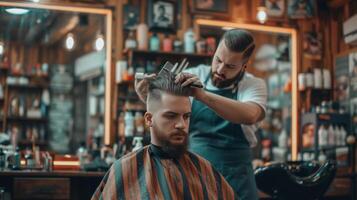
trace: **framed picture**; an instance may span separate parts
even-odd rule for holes
[[[191,0],[190,3],[191,9],[193,14],[197,14],[208,15],[216,17],[229,18],[231,13],[231,9],[232,7],[230,2],[232,1],[228,0]]]
[[[314,16],[314,4],[312,0],[288,0],[288,14],[290,18],[295,19],[300,19],[309,18]]]
[[[270,17],[275,17],[280,18],[278,17],[283,17],[283,16],[285,12],[285,0],[265,0],[265,5],[267,9],[267,15]]]
[[[136,6],[126,4],[123,9],[124,11],[124,29],[127,30],[132,30],[136,29],[137,24],[138,26],[139,20],[139,8]]]
[[[175,1],[167,0],[149,0],[148,3],[148,25],[150,29],[150,30],[160,32],[168,32],[175,33],[176,31],[176,3]]]

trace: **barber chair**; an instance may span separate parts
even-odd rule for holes
[[[269,195],[274,199],[279,200],[312,200],[319,199],[326,192],[336,173],[336,163],[333,161],[327,161],[321,165],[313,161],[308,162],[297,162],[275,163],[270,164],[266,166],[257,168],[255,171],[256,182],[259,189],[263,192]]]

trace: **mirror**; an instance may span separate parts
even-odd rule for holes
[[[0,82],[3,93],[3,99],[0,103],[0,117],[1,122],[0,131],[5,133],[11,138],[11,142],[20,146],[31,146],[33,142],[42,149],[48,149],[60,153],[74,153],[81,143],[86,143],[88,148],[98,148],[104,143],[109,145],[111,128],[110,124],[112,99],[111,88],[112,78],[111,55],[111,37],[112,15],[111,10],[107,9],[72,6],[74,5],[62,6],[33,3],[0,2],[0,40],[3,50],[0,56],[0,65],[1,69]]]
[[[284,28],[250,24],[235,23],[202,19],[195,20],[195,31],[202,39],[212,37],[216,39],[217,43],[226,30],[233,28],[239,28],[251,32],[254,38],[256,47],[254,52],[248,64],[247,71],[257,77],[264,79],[266,83],[268,91],[268,97],[266,111],[266,116],[260,128],[257,132],[258,144],[256,157],[266,161],[274,161],[297,160],[297,116],[297,47],[297,35],[296,30],[289,28]]]

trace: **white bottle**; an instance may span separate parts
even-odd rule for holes
[[[148,28],[146,24],[144,23],[142,23],[137,26],[137,37],[138,45],[138,49],[143,50],[148,50]]]
[[[341,126],[340,131],[341,131],[341,135],[340,139],[341,145],[346,145],[346,139],[347,133],[343,126]]]
[[[280,134],[279,137],[278,142],[278,146],[281,148],[286,148],[287,146],[287,141],[288,137],[286,131],[283,129]]]
[[[125,121],[125,136],[133,136],[134,132],[134,118],[131,112],[126,112],[125,115],[124,119]]]
[[[136,112],[135,115],[135,120],[136,134],[141,135],[145,134],[144,133],[144,120],[143,116],[141,112]]]
[[[189,28],[184,34],[184,52],[187,53],[194,53],[195,41],[195,36],[193,31],[192,28]]]
[[[319,161],[322,162],[326,161],[327,158],[325,154],[321,151],[318,158]]]
[[[328,128],[328,145],[335,145],[335,132],[333,126],[330,124]]]
[[[134,137],[133,141],[133,145],[135,145],[133,149],[131,150],[134,151],[135,151],[143,147],[142,140],[144,139],[141,137]]]
[[[327,132],[323,125],[322,124],[319,128],[318,133],[318,143],[320,147],[327,145]]]
[[[321,89],[322,87],[322,73],[320,68],[315,68],[314,71],[314,88],[317,89]]]
[[[335,144],[338,146],[342,145],[341,139],[341,135],[342,133],[340,127],[336,125],[335,130],[335,142],[336,140]]]
[[[323,88],[326,89],[331,89],[331,75],[329,70],[327,69],[323,69]]]

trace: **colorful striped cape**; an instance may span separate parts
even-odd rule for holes
[[[229,200],[238,199],[234,191],[222,176],[211,165],[208,161],[201,157],[188,151],[178,159],[169,158],[161,149],[153,145],[149,145],[137,151],[130,153],[113,163],[109,171],[108,171],[92,197],[92,200],[100,200],[104,199],[119,200],[137,200],[141,199],[148,200],[177,200],[188,199],[197,200],[217,200],[215,199]]]

